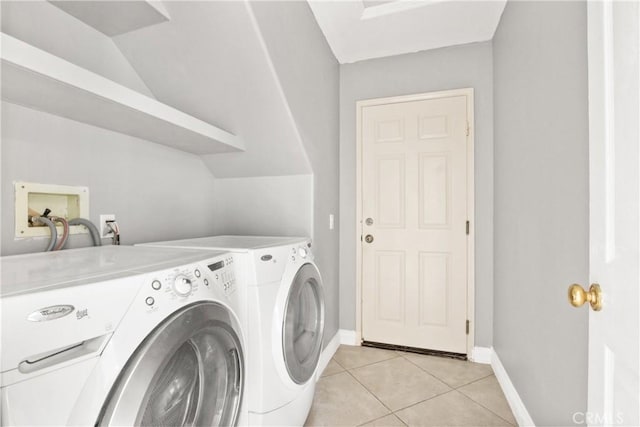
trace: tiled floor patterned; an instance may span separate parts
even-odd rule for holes
[[[490,366],[445,358],[356,346],[341,346],[326,368],[317,384],[313,405],[305,426],[502,426],[517,425],[515,420]]]

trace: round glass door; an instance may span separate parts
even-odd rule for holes
[[[321,353],[324,325],[324,303],[319,272],[314,265],[307,263],[300,268],[294,278],[289,292],[284,312],[283,331],[283,349],[285,364],[288,372],[293,381],[298,384],[302,384],[309,380],[315,371]]]
[[[243,355],[239,337],[232,325],[231,317],[226,308],[216,303],[204,302],[183,308],[174,314],[154,330],[138,348],[121,373],[103,408],[98,425],[175,426],[227,426],[236,424],[243,393]]]

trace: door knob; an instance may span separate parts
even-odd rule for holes
[[[365,241],[368,243],[372,243],[374,241],[374,237],[370,234],[365,236]]]
[[[568,296],[570,304],[575,307],[579,307],[588,302],[590,303],[591,307],[594,311],[600,311],[602,308],[602,295],[600,286],[597,284],[592,284],[587,292],[580,284],[572,284],[568,290]]]

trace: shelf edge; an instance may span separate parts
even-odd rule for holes
[[[0,32],[0,58],[4,62],[79,89],[127,108],[133,109],[145,114],[202,136],[232,148],[236,151],[245,151],[244,143],[236,136],[226,131],[122,85],[17,39],[4,33]]]

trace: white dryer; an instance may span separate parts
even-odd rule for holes
[[[2,285],[0,300],[2,311],[1,389],[2,425],[236,425],[242,414],[245,369],[243,333],[235,312],[236,286],[229,254],[224,253],[121,246],[98,247],[5,257],[1,257]]]
[[[314,263],[310,240],[305,238],[250,236],[214,236],[202,238],[152,243],[146,245],[209,250],[224,250],[236,254],[236,274],[239,283],[247,285],[248,313],[247,319],[248,341],[248,377],[247,384],[250,425],[302,425],[305,421],[313,401],[318,363],[321,352],[324,328],[324,304],[322,282],[319,271]]]

